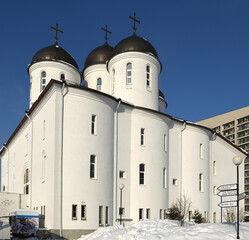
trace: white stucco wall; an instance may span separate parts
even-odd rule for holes
[[[112,86],[111,76],[108,72],[106,66],[106,64],[97,64],[93,65],[84,70],[84,74],[85,86],[87,86],[89,88],[97,90],[97,79],[99,78],[103,79],[102,80],[101,90],[100,91],[108,94],[112,94],[113,91]]]
[[[118,224],[115,219],[119,218],[120,196],[119,184],[124,184],[123,195],[124,218],[137,221],[139,216],[139,208],[144,208],[144,218],[146,218],[146,209],[150,209],[150,218],[159,218],[160,209],[167,210],[173,201],[184,194],[190,196],[193,203],[193,209],[199,209],[202,213],[206,212],[212,222],[213,211],[217,213],[217,221],[219,221],[219,197],[213,195],[213,186],[218,186],[223,184],[234,183],[236,179],[236,170],[231,159],[236,155],[246,156],[244,154],[219,137],[213,138],[209,130],[173,119],[167,115],[147,109],[132,106],[100,92],[79,87],[66,86],[64,90],[63,139],[62,142],[62,83],[55,82],[46,93],[44,97],[31,112],[30,116],[33,120],[32,194],[30,207],[41,211],[41,207],[46,206],[46,217],[45,222],[47,229],[60,229],[61,177],[61,160],[63,160],[62,223],[63,229],[96,229],[99,225],[99,206],[103,206],[103,219],[105,223],[105,208],[109,206],[109,225]],[[8,186],[8,171],[9,173],[9,192],[23,193],[23,180],[24,172],[27,167],[31,169],[31,149],[32,129],[31,122],[27,119],[8,145],[9,152],[5,150],[1,157],[3,165],[2,172],[2,185]],[[97,179],[90,179],[90,154],[96,155],[97,163]],[[139,163],[145,163],[145,185],[139,185]],[[96,135],[91,134],[91,116],[96,115],[97,123]],[[86,205],[86,220],[80,220],[80,205]],[[199,176],[202,172],[204,177],[203,193],[199,191]],[[72,220],[72,204],[77,204],[77,220]],[[167,168],[167,187],[163,187],[163,168]],[[145,130],[145,144],[141,147],[141,127]],[[42,179],[42,158],[45,153],[45,177]],[[212,175],[212,167],[213,161],[217,161],[217,175]],[[243,192],[243,170],[241,166],[241,192]],[[119,170],[125,171],[125,178],[119,179]],[[203,144],[203,157],[200,159],[200,144]],[[10,154],[9,171],[8,170],[8,153]],[[166,150],[164,146],[164,136],[166,136]],[[173,185],[173,179],[177,179],[177,185]],[[63,141],[63,156],[61,154],[61,146]],[[45,138],[43,127],[45,119]],[[26,148],[26,139],[28,139],[28,148]]]
[[[78,228],[96,229],[98,226],[98,212],[99,206],[103,206],[105,217],[105,208],[109,206],[109,224],[112,224],[112,211],[113,181],[113,159],[114,113],[115,103],[108,98],[85,91],[71,88],[65,97],[64,127],[63,162],[63,193],[63,216],[64,226],[69,229]],[[78,208],[82,204],[87,205],[87,220],[83,222],[80,218],[80,208],[78,211],[78,220],[72,220],[72,204],[77,204]],[[95,179],[90,179],[90,155],[96,155],[96,168],[97,174]],[[91,127],[92,115],[96,115],[96,134],[91,134]],[[73,172],[74,178],[71,177]]]
[[[44,70],[46,73],[46,86],[50,81],[52,79],[60,79],[61,74],[65,74],[65,82],[73,84],[80,85],[81,81],[81,76],[78,70],[74,66],[70,65],[70,64],[53,61],[42,61],[31,65],[29,69],[30,83],[30,108],[37,99],[42,92],[41,85],[41,74]]]
[[[139,208],[144,208],[144,220],[146,217],[146,208],[150,209],[151,215],[151,219],[155,218],[159,218],[160,209],[167,209],[168,204],[167,199],[168,189],[163,187],[163,169],[166,168],[168,172],[168,151],[164,151],[164,135],[168,137],[169,130],[167,124],[163,118],[153,116],[153,114],[147,113],[145,111],[134,109],[131,113],[131,148],[127,150],[131,153],[130,161],[131,167],[131,187],[130,191],[131,197],[130,203],[131,211],[131,218],[135,221],[139,221]],[[145,164],[145,185],[139,185],[139,164]],[[141,145],[141,128],[144,128],[144,145]]]
[[[159,96],[158,87],[158,79],[160,71],[160,65],[159,61],[152,56],[147,54],[136,52],[126,52],[113,57],[110,61],[108,65],[108,70],[111,75],[115,68],[115,80],[114,87],[113,96],[121,99],[133,104],[137,106],[141,106],[156,110],[158,110],[158,94]],[[126,67],[127,63],[132,63],[132,83],[127,85],[126,80]],[[147,88],[146,81],[146,66],[149,65],[151,69],[151,86]]]

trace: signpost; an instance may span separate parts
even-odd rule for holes
[[[239,195],[239,190],[238,185],[239,187],[238,176],[238,165],[237,168],[237,184],[232,184],[222,185],[217,188],[220,192],[217,193],[217,195],[221,197],[221,201],[218,205],[220,208],[221,206],[221,223],[222,221],[222,208],[233,207],[237,207],[237,239],[239,239],[239,219],[239,201],[245,198],[246,197],[246,193],[244,192],[240,194]],[[234,201],[228,201],[222,202],[222,197],[228,197],[230,196],[237,196],[237,199]]]
[[[221,224],[222,222],[222,208],[231,207],[236,207],[238,202],[236,201],[230,201],[222,202],[222,197],[235,196],[238,194],[237,191],[237,184],[225,184],[227,185],[222,185],[217,188],[220,192],[217,195],[221,197],[221,203],[218,204],[219,207],[221,207]]]
[[[226,202],[222,202],[217,205],[222,208],[225,207],[236,207],[237,205],[237,201],[228,201]]]
[[[233,190],[237,190],[237,184],[229,184],[225,185],[222,185],[217,188],[219,191],[224,191]]]
[[[244,199],[244,198],[248,195],[244,192],[240,194],[239,193],[238,200],[240,200]]]
[[[233,196],[237,195],[237,190],[231,190],[227,191],[220,191],[217,195],[221,196],[219,197]]]

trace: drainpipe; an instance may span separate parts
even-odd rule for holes
[[[209,158],[210,159],[209,164],[209,177],[210,175],[209,182],[210,187],[209,190],[209,195],[210,193],[209,202],[209,218],[210,222],[213,222],[213,168],[212,151],[212,147],[213,143],[211,142],[215,141],[217,132],[214,132],[211,137],[210,143]],[[222,212],[222,207],[221,210]]]
[[[9,150],[6,146],[6,144],[3,144],[3,146],[8,152],[8,176],[7,183],[8,185],[7,192],[9,192],[9,163],[10,159],[9,154]]]
[[[181,145],[180,147],[181,151],[181,155],[179,170],[180,171],[179,175],[180,181],[179,180],[180,186],[179,185],[180,192],[180,198],[182,198],[182,173],[183,175],[182,167],[183,155],[183,151],[182,146],[183,148],[182,139],[183,132],[186,128],[186,121],[184,121],[183,124],[181,131]]]
[[[27,111],[25,111],[25,113],[26,117],[30,120],[31,124],[31,145],[30,160],[30,209],[32,209],[32,183],[33,183],[32,179],[33,171],[32,173],[33,161],[33,121],[27,113],[29,112]]]
[[[113,167],[114,171],[113,192],[113,222],[115,222],[117,218],[117,191],[118,185],[117,187],[118,179],[118,111],[121,103],[121,99],[119,99],[118,102],[115,113],[114,118],[114,158]]]
[[[61,163],[60,176],[60,201],[59,205],[60,211],[60,237],[63,238],[63,232],[62,234],[63,224],[63,139],[64,141],[63,137],[64,119],[64,98],[67,92],[65,94],[64,92],[66,84],[65,80],[63,80],[62,92],[61,93],[62,99],[62,103],[61,120],[61,160],[60,165]]]

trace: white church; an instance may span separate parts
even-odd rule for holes
[[[208,128],[187,121],[176,119],[165,113],[167,105],[163,94],[159,88],[159,77],[162,67],[158,54],[150,42],[136,35],[135,21],[134,19],[133,35],[122,40],[113,48],[107,42],[91,51],[86,58],[84,68],[81,73],[74,58],[58,44],[57,27],[55,44],[41,49],[33,57],[28,67],[28,73],[30,77],[30,109],[24,113],[23,119],[0,150],[0,157],[2,161],[1,186],[2,192],[23,194],[29,198],[25,207],[39,211],[44,221],[44,227],[50,229],[52,233],[67,238],[75,238],[92,231],[101,226],[118,225],[120,221],[120,213],[125,224],[147,219],[163,219],[167,210],[176,199],[184,195],[188,196],[192,201],[193,211],[198,208],[209,222],[217,222],[221,221],[219,204],[221,200],[216,191],[218,186],[236,182],[236,168],[232,161],[233,157],[238,155],[245,159],[247,154],[220,135]],[[240,166],[240,188],[242,193],[244,188],[244,169]]]

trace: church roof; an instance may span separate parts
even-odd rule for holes
[[[158,57],[158,55],[155,49],[150,42],[149,42],[143,38],[140,37],[135,34],[133,34],[133,35],[122,40],[116,45],[113,51],[112,56],[113,57],[121,53],[133,51],[137,52],[148,53],[154,55],[157,59]]]
[[[106,64],[106,63],[112,55],[113,47],[111,47],[106,41],[106,43],[94,49],[87,57],[85,62],[83,71],[88,67],[97,64]]]
[[[43,48],[36,53],[32,59],[31,63],[28,68],[33,64],[38,62],[45,61],[58,61],[65,62],[72,65],[73,66],[78,69],[78,66],[76,62],[72,56],[64,49],[58,45],[53,45]]]

